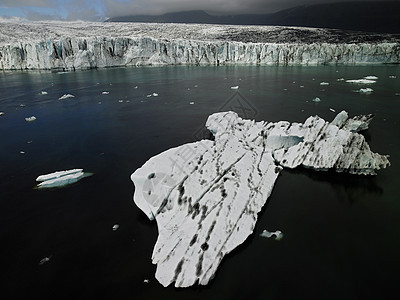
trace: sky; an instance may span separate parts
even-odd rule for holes
[[[110,17],[143,14],[158,14],[189,10],[203,10],[213,14],[230,14],[253,13],[272,13],[282,9],[307,4],[353,1],[355,0],[0,0],[0,17],[5,18],[19,18],[31,20],[73,20],[102,21]]]

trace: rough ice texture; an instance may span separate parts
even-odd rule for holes
[[[269,26],[239,26],[195,24],[155,24],[121,23],[59,22],[42,22],[20,23],[2,20],[0,24],[0,69],[6,70],[19,69],[57,69],[68,70],[120,66],[180,64],[191,65],[247,64],[300,64],[308,65],[331,64],[386,63],[400,63],[400,49],[399,38],[386,35],[370,38],[366,35],[358,34],[342,34],[338,31],[324,29]]]
[[[167,286],[175,281],[175,287],[187,287],[196,284],[206,285],[214,275],[222,258],[243,242],[253,232],[258,214],[266,202],[282,167],[294,168],[301,165],[320,170],[331,168],[356,174],[375,174],[376,170],[389,166],[388,157],[371,152],[363,136],[349,130],[358,131],[367,128],[372,116],[362,116],[349,119],[347,113],[342,111],[331,124],[316,116],[308,118],[304,124],[281,121],[276,123],[258,122],[243,119],[233,112],[216,113],[208,117],[206,127],[215,137],[215,141],[203,140],[173,148],[153,157],[130,176],[135,185],[134,202],[151,220],[156,219],[159,233],[152,257],[153,264],[157,264],[156,278],[162,285]]]

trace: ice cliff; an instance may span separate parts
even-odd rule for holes
[[[210,65],[235,64],[302,64],[307,65],[330,64],[387,63],[400,63],[400,46],[398,37],[388,36],[378,38],[374,36],[372,41],[365,36],[361,39],[355,34],[342,38],[338,33],[322,29],[276,27],[270,26],[235,26],[187,24],[148,24],[126,23],[45,22],[19,23],[7,22],[3,20],[0,24],[0,68],[4,70],[23,69],[60,69],[67,70],[122,66],[175,64]]]
[[[196,284],[206,285],[214,275],[223,257],[245,241],[254,230],[258,215],[271,193],[275,182],[283,167],[292,168],[302,166],[320,170],[334,169],[339,172],[346,172],[354,174],[375,175],[376,171],[390,165],[387,156],[373,153],[362,135],[357,132],[368,128],[372,115],[349,118],[344,110],[330,123],[317,116],[308,118],[304,123],[276,122],[258,122],[243,119],[233,112],[216,113],[208,117],[206,127],[215,137],[215,141],[203,140],[170,149],[151,158],[130,176],[135,185],[134,202],[151,220],[156,219],[159,234],[152,256],[153,263],[157,265],[156,278],[162,285],[167,286],[175,281],[175,287],[186,287]]]

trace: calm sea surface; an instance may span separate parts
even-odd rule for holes
[[[399,293],[400,267],[400,66],[371,66],[277,67],[273,66],[191,67],[178,66],[104,69],[59,74],[47,72],[0,72],[0,110],[6,114],[0,117],[0,237],[1,299],[179,299],[396,299]],[[151,262],[152,250],[157,238],[157,224],[148,220],[132,201],[134,188],[129,175],[152,156],[172,147],[201,138],[203,126],[209,114],[226,110],[234,110],[244,117],[273,121],[284,120],[302,122],[310,115],[318,115],[329,121],[336,115],[330,109],[339,112],[344,109],[351,115],[371,113],[377,115],[365,135],[373,151],[389,155],[392,166],[373,177],[355,176],[307,170],[282,171],[268,203],[261,213],[254,233],[246,242],[225,258],[209,286],[184,289],[163,288],[154,277],[155,267]],[[80,167],[95,174],[67,187],[49,190],[34,190],[37,175]],[[336,79],[359,79],[369,75],[378,76],[377,82],[369,86],[375,91],[368,96],[355,91],[367,85],[353,85]],[[284,237],[281,241],[259,237],[263,229],[283,231]],[[76,97],[64,100],[57,99],[68,92]],[[26,122],[25,117],[36,116],[36,122]],[[113,231],[113,224],[119,224],[118,230]],[[318,103],[311,101],[316,97],[322,100]],[[46,263],[39,264],[46,257],[50,258]]]

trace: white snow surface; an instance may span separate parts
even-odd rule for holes
[[[215,141],[205,140],[186,144],[165,151],[151,158],[130,176],[135,186],[134,202],[147,216],[150,220],[156,219],[159,234],[152,256],[153,263],[157,265],[156,278],[162,285],[167,286],[174,282],[176,287],[186,287],[196,284],[206,285],[211,280],[224,256],[241,244],[253,232],[258,215],[271,193],[276,180],[283,167],[294,168],[300,165],[318,170],[326,170],[331,168],[339,172],[372,175],[378,170],[390,165],[386,156],[371,152],[363,136],[355,132],[367,129],[373,115],[368,115],[349,118],[346,112],[342,110],[330,124],[318,116],[310,117],[303,123],[253,121],[243,119],[233,112],[216,113],[208,117],[206,127],[215,137]]]
[[[270,26],[245,26],[194,24],[114,23],[86,22],[62,22],[56,21],[22,22],[0,20],[0,69],[6,70],[23,69],[59,69],[65,71],[79,69],[119,66],[182,64],[191,65],[248,64],[299,64],[303,65],[377,63],[399,63],[400,51],[399,42],[395,39],[379,42],[341,42],[337,39],[333,42],[323,42],[331,40],[328,31],[323,29]],[[310,36],[308,42],[298,41],[292,37],[293,33]],[[261,35],[265,37],[260,40],[254,38]],[[318,35],[318,39],[313,37],[309,35]]]

